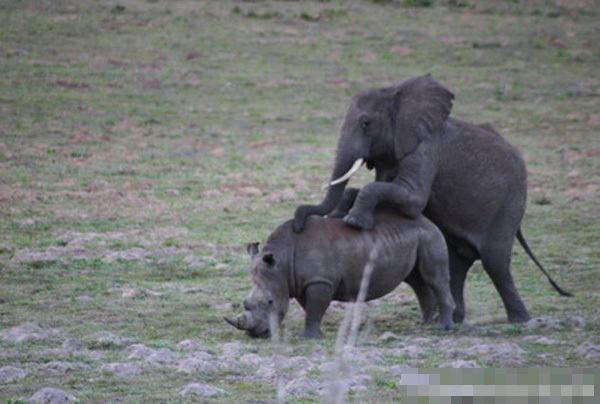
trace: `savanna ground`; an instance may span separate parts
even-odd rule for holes
[[[10,403],[30,396],[43,387],[57,387],[86,402],[196,401],[198,397],[179,393],[195,381],[223,389],[212,401],[275,401],[278,387],[293,400],[315,400],[328,383],[337,329],[343,316],[342,304],[331,307],[324,322],[325,338],[316,342],[299,339],[303,316],[296,304],[284,322],[282,343],[250,339],[224,322],[222,316],[236,314],[251,286],[244,243],[262,240],[300,204],[320,201],[333,159],[339,124],[351,96],[359,91],[429,72],[456,94],[453,117],[493,126],[522,151],[529,169],[529,203],[522,229],[538,256],[562,286],[576,294],[572,299],[558,296],[518,245],[513,254],[513,275],[533,317],[547,316],[528,326],[507,324],[499,297],[479,264],[470,271],[467,287],[467,322],[449,334],[418,325],[419,313],[413,293],[404,287],[368,307],[356,350],[349,357],[346,379],[351,385],[351,398],[387,400],[396,398],[402,367],[474,366],[489,367],[599,367],[600,168],[599,35],[600,2],[592,1],[460,1],[451,6],[441,1],[206,1],[127,0],[111,1],[2,1],[0,5],[0,399]],[[371,181],[368,172],[352,185]]]

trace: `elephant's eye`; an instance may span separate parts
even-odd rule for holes
[[[362,121],[361,124],[362,129],[365,129],[369,127],[370,122],[368,121]]]
[[[269,306],[272,306],[274,302],[272,299],[269,299],[268,302]]]

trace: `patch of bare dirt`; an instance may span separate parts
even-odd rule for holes
[[[4,342],[15,343],[21,343],[33,340],[43,340],[60,335],[60,331],[56,329],[44,329],[35,323],[25,323],[20,325],[0,331],[0,335]]]
[[[51,388],[47,387],[39,390],[34,394],[26,401],[33,403],[46,404],[66,404],[80,401],[75,397],[75,396],[63,390],[56,388]]]

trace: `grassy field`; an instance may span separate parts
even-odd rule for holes
[[[0,367],[22,368],[24,376],[0,378],[0,401],[15,402],[45,387],[61,388],[84,402],[196,402],[197,396],[179,394],[190,383],[201,382],[224,390],[208,402],[275,402],[279,383],[302,380],[308,388],[284,389],[294,403],[315,400],[328,379],[327,369],[344,306],[335,304],[326,315],[324,340],[306,341],[296,337],[302,326],[302,313],[296,304],[287,316],[282,343],[252,340],[223,322],[222,316],[236,314],[251,287],[245,243],[264,240],[277,225],[291,217],[297,204],[319,202],[333,161],[340,123],[350,98],[357,92],[428,72],[456,94],[452,117],[493,126],[524,153],[529,173],[529,203],[522,229],[538,256],[562,286],[576,295],[566,299],[555,293],[520,247],[515,247],[512,273],[533,317],[542,316],[540,328],[508,325],[499,296],[478,263],[469,273],[466,296],[467,323],[448,335],[416,324],[420,316],[414,295],[404,287],[368,307],[355,357],[352,398],[387,400],[398,396],[399,366],[434,367],[461,359],[482,367],[599,367],[600,354],[589,346],[600,344],[600,204],[600,31],[600,2],[578,0],[460,1],[454,6],[441,1],[169,1],[165,0],[69,1],[3,0],[0,5]],[[509,353],[469,348],[473,346],[509,346]],[[373,180],[365,172],[353,185]]]

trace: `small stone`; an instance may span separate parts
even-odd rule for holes
[[[253,347],[244,344],[239,342],[229,342],[231,343],[226,343],[221,346],[221,349],[224,355],[228,357],[234,357],[239,356],[252,350],[254,350]]]
[[[90,366],[82,362],[78,362],[74,363],[63,361],[52,361],[47,363],[42,366],[42,371],[50,373],[66,373],[73,370],[78,369],[82,369],[89,370]]]
[[[182,341],[177,344],[178,349],[185,351],[207,350],[206,346],[196,341],[189,339],[187,339]]]
[[[284,390],[284,394],[287,395],[298,396],[302,396],[311,395],[318,392],[320,386],[319,382],[308,378],[303,377],[301,378],[292,380],[285,385]]]
[[[560,320],[549,316],[543,315],[538,317],[537,317],[530,320],[525,324],[528,329],[533,330],[549,331],[558,330],[561,328]]]
[[[188,355],[188,358],[192,358],[206,360],[212,360],[214,357],[214,355],[204,351],[194,351]]]
[[[87,341],[93,345],[96,345],[105,348],[116,347],[120,347],[128,344],[134,341],[131,338],[121,337],[113,333],[106,331],[101,331],[92,335],[85,337],[84,340]]]
[[[538,338],[540,339],[535,340],[536,343],[546,345],[550,345],[561,344],[562,342],[557,340],[545,337]]]
[[[478,368],[480,367],[475,360],[457,360],[456,361],[448,362],[443,363],[438,366],[441,368]]]
[[[525,352],[525,351],[515,343],[506,342],[498,344],[488,344],[476,345],[470,348],[464,349],[464,353],[468,355],[503,354],[521,354]]]
[[[0,335],[5,342],[20,343],[30,340],[39,340],[46,339],[59,334],[59,330],[49,329],[42,329],[37,323],[25,323],[20,325],[0,331]]]
[[[114,374],[119,377],[124,378],[128,378],[138,376],[141,372],[141,368],[135,364],[125,363],[109,363],[104,365],[99,369],[105,373],[110,373]]]
[[[396,340],[400,340],[401,338],[401,337],[394,333],[389,331],[386,331],[378,338],[382,341]]]
[[[587,341],[579,345],[575,350],[576,354],[585,359],[596,359],[600,358],[600,346],[592,343]]]
[[[242,196],[249,197],[254,197],[261,196],[262,192],[259,188],[255,187],[243,187],[239,189],[238,189],[237,193]]]
[[[402,356],[409,358],[419,358],[423,357],[425,353],[423,349],[417,346],[411,345],[410,345],[398,350],[398,353]]]
[[[177,371],[184,373],[190,373],[203,372],[212,373],[217,371],[218,365],[214,362],[201,359],[193,358],[194,357],[184,359],[178,362],[176,367]]]
[[[62,347],[69,350],[77,350],[82,349],[86,346],[85,345],[82,341],[76,338],[68,338],[63,342]]]
[[[42,388],[29,398],[29,401],[33,403],[46,404],[62,404],[67,403],[78,402],[78,399],[74,396],[62,390],[55,388]]]
[[[201,194],[205,197],[210,197],[221,196],[222,194],[222,192],[220,190],[216,189],[213,189],[205,191]]]
[[[155,350],[143,344],[134,344],[127,347],[124,351],[129,354],[128,357],[130,359],[142,359],[146,358],[155,352]]]
[[[180,393],[180,394],[184,396],[192,394],[204,397],[212,397],[222,395],[226,392],[225,391],[213,386],[200,383],[191,383],[184,388]]]
[[[577,328],[585,328],[587,324],[587,323],[584,317],[580,316],[568,316],[563,322],[564,324]]]
[[[220,370],[226,372],[230,372],[238,370],[241,366],[239,362],[236,360],[232,358],[226,358],[218,361],[217,363]]]
[[[249,353],[242,355],[240,358],[240,362],[247,365],[254,366],[260,366],[263,361],[263,357],[262,359],[258,354]]]
[[[173,365],[178,359],[178,355],[170,350],[166,348],[162,348],[156,350],[147,357],[145,359],[146,362],[151,365],[157,367],[161,367]]]
[[[218,302],[217,303],[213,303],[209,306],[213,309],[218,310],[232,310],[234,307],[233,303],[229,302]]]
[[[0,382],[8,383],[25,378],[28,372],[23,369],[17,367],[11,366],[6,366],[1,368],[0,369]]]
[[[260,366],[258,370],[256,371],[255,376],[261,379],[275,379],[277,376],[277,368],[273,362],[263,362]]]
[[[393,365],[386,368],[387,372],[394,376],[399,376],[406,372],[408,368],[409,369],[413,369],[409,366],[405,365]]]

